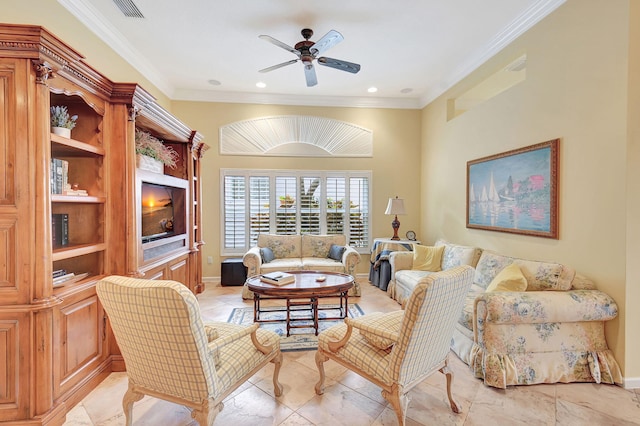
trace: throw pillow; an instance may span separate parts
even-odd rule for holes
[[[339,261],[343,260],[342,259],[343,253],[345,252],[346,248],[345,246],[341,246],[334,244],[332,244],[329,250],[328,256],[327,257],[334,260]]]
[[[205,328],[205,332],[207,336],[207,339],[209,343],[213,341],[219,337],[218,330],[214,327],[209,325],[205,325],[204,328]]]
[[[432,247],[430,246],[425,246],[414,244],[413,249],[413,264],[412,269],[425,271],[436,272],[441,271],[441,261],[445,246]]]
[[[275,256],[273,252],[270,248],[266,247],[262,247],[264,248],[260,248],[260,252],[263,264],[264,263],[268,263],[274,260]]]
[[[392,334],[397,338],[403,319],[404,311],[402,310],[392,312],[383,314],[379,313],[373,313],[354,320],[360,325],[359,330],[360,334],[364,337],[369,344],[379,349],[386,350],[393,346],[397,339],[381,336],[380,334]],[[366,329],[379,331],[377,334]]]
[[[527,287],[527,281],[517,264],[511,263],[500,271],[491,282],[485,292],[504,291],[517,291],[515,292],[525,291]]]

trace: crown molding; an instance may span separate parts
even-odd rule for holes
[[[368,97],[347,97],[292,95],[240,92],[231,92],[196,90],[178,90],[174,93],[173,100],[180,101],[192,101],[234,103],[267,104],[286,105],[332,107],[377,108],[404,109],[421,109],[418,98],[390,98]]]
[[[490,40],[484,48],[480,49],[454,72],[450,77],[443,81],[441,85],[426,90],[419,103],[421,108],[423,108],[463,79],[512,42],[560,6],[566,2],[566,0],[541,0],[532,5],[510,24]]]
[[[163,93],[170,98],[174,88],[156,67],[144,59],[144,55],[135,49],[117,29],[108,23],[91,3],[87,0],[56,0],[99,38],[146,78]]]

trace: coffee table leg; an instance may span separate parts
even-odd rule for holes
[[[344,297],[344,314],[343,319],[347,317],[348,315],[348,292],[345,292],[343,293]]]
[[[310,299],[310,306],[312,311],[313,321],[313,325],[315,330],[315,334],[317,337],[318,333],[318,323],[319,325],[318,316],[319,318],[318,311],[318,298],[314,297]]]
[[[290,335],[290,299],[288,298],[285,300],[287,301],[286,316],[286,321],[287,337],[291,336]]]
[[[259,312],[260,306],[259,295],[256,293],[254,293],[254,322],[258,322],[259,318]]]

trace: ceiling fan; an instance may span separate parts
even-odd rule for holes
[[[319,56],[325,51],[332,47],[344,39],[342,35],[337,31],[331,30],[316,42],[308,40],[314,35],[311,29],[305,28],[300,32],[305,40],[299,42],[292,47],[268,35],[261,35],[258,37],[297,55],[298,59],[292,60],[259,70],[260,73],[264,73],[301,61],[304,66],[307,87],[315,86],[317,83],[317,78],[313,63],[314,60],[321,65],[356,74],[360,69],[360,65],[358,64],[328,57]]]

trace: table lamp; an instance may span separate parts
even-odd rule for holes
[[[397,196],[394,198],[389,198],[388,204],[385,213],[387,215],[394,215],[395,217],[392,222],[392,226],[394,233],[392,240],[400,240],[398,235],[398,231],[400,224],[397,215],[402,215],[406,214],[403,199],[399,199]]]

